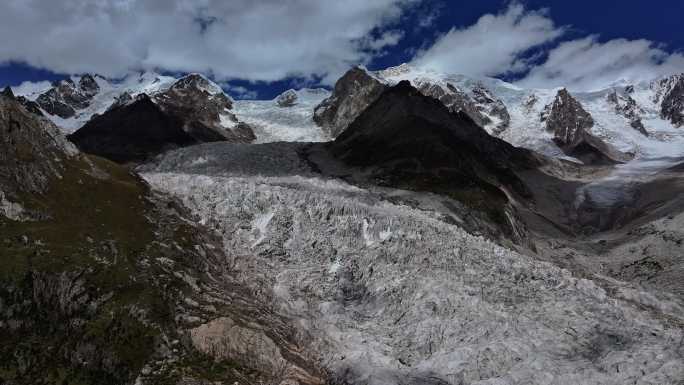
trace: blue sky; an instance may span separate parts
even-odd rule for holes
[[[373,70],[410,62],[437,70],[479,76],[493,76],[531,86],[560,85],[590,89],[620,78],[638,80],[684,70],[684,36],[681,32],[681,21],[684,16],[684,2],[659,0],[646,1],[630,0],[550,0],[502,1],[392,0],[333,2],[311,0],[261,1],[234,0],[229,6],[217,0],[198,0],[196,8],[178,0],[134,0],[123,9],[117,0],[97,9],[84,0],[66,0],[56,9],[39,0],[9,0],[9,5],[0,17],[0,33],[16,37],[16,44],[0,48],[0,85],[16,86],[25,81],[57,80],[69,73],[95,72],[112,77],[122,76],[127,72],[151,68],[166,73],[202,72],[211,76],[234,96],[271,98],[288,88],[318,85],[330,86],[338,76],[353,64],[363,64]]]

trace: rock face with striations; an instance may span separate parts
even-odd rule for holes
[[[623,162],[629,160],[629,157],[621,153],[590,133],[589,130],[595,125],[592,117],[572,95],[565,89],[561,89],[557,94],[554,102],[546,107],[541,118],[546,124],[546,129],[554,134],[554,141],[567,155],[577,158],[588,164],[607,164]]]
[[[642,108],[638,105],[636,101],[630,94],[631,87],[626,87],[623,93],[619,93],[615,90],[607,96],[608,102],[614,105],[616,114],[617,114],[626,118],[630,121],[630,126],[644,135],[647,136],[649,135],[644,126],[640,115],[643,114]]]
[[[332,95],[316,107],[313,118],[316,123],[323,128],[330,137],[336,137],[342,133],[357,116],[367,107],[380,96],[387,86],[377,79],[369,74],[364,68],[357,67],[350,70],[336,82]]]
[[[233,101],[223,93],[221,89],[202,76],[193,74],[180,79],[167,90],[151,97],[145,94],[139,94],[134,100],[129,94],[122,94],[104,114],[94,117],[80,129],[68,137],[84,152],[100,155],[118,162],[140,162],[169,149],[205,142],[226,141],[237,143],[247,143],[256,139],[249,125],[239,122],[232,112]]]
[[[65,119],[72,117],[76,114],[76,110],[84,109],[89,106],[92,99],[99,91],[99,87],[94,78],[90,75],[84,75],[78,80],[78,84],[71,79],[62,80],[54,85],[54,87],[39,96],[36,101],[41,108],[51,115],[55,115]]]
[[[664,91],[662,95],[661,110],[661,114],[662,118],[670,120],[671,123],[677,127],[680,127],[684,125],[684,74],[678,74],[662,80],[659,85]]]

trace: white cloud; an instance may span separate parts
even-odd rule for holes
[[[228,83],[221,83],[220,86],[229,94],[234,97],[238,99],[255,99],[258,97],[258,93],[255,91],[242,86],[235,86]]]
[[[521,86],[545,88],[563,86],[576,90],[588,91],[598,89],[620,80],[632,83],[644,80],[651,80],[656,77],[684,71],[684,56],[679,53],[671,54],[660,48],[653,42],[646,40],[635,40],[615,39],[602,43],[594,36],[586,38],[564,42],[549,52],[547,60],[542,64],[532,69],[526,77],[518,82]]]
[[[353,64],[366,64],[385,47],[396,44],[402,36],[396,32],[382,32],[398,20],[406,9],[421,0],[358,0],[336,1],[302,0],[98,0],[4,0],[0,15],[0,35],[7,37],[0,46],[0,62],[13,60],[63,73],[95,72],[108,76],[120,76],[131,70],[160,69],[177,72],[201,72],[211,74],[220,80],[235,78],[266,81],[278,80],[290,76],[310,77],[318,75],[330,83]]]
[[[440,38],[430,47],[418,53],[412,64],[442,72],[481,76],[493,76],[513,72],[520,72],[528,69],[528,62],[521,56],[531,49],[553,41],[563,34],[564,28],[556,27],[545,11],[527,11],[520,3],[511,3],[504,12],[496,15],[488,14],[483,16],[472,26],[461,29],[454,28]]]

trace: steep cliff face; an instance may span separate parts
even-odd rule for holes
[[[378,98],[381,93],[388,87],[373,76],[366,70],[358,67],[352,69],[336,82],[332,95],[315,108],[314,117],[314,121],[326,131],[327,135],[334,138],[343,132],[356,117],[369,105]]]
[[[661,115],[663,118],[671,121],[674,126],[681,127],[684,123],[684,74],[670,76],[660,81],[658,85],[662,91],[662,98],[658,98],[661,104]]]
[[[628,156],[619,152],[589,132],[594,125],[594,119],[572,95],[565,89],[561,89],[557,94],[552,104],[546,106],[541,118],[545,122],[547,130],[553,133],[556,144],[568,155],[579,159],[586,163],[616,163],[628,160]]]
[[[322,384],[322,373],[300,351],[286,319],[274,316],[266,304],[258,302],[236,277],[220,270],[219,263],[225,256],[219,251],[222,244],[201,226],[192,224],[186,218],[189,214],[174,201],[150,192],[146,183],[127,170],[106,160],[81,154],[60,135],[52,123],[29,112],[14,100],[0,96],[0,187],[0,308],[0,383],[13,385],[66,383],[105,384],[193,384],[219,381],[232,384],[275,383]],[[208,326],[218,323],[230,325],[234,339],[228,342],[213,337]],[[250,345],[256,340],[271,342],[256,346]]]

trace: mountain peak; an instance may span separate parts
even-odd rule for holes
[[[211,95],[223,93],[223,89],[215,83],[203,75],[196,73],[191,73],[181,78],[173,84],[171,88],[175,90],[183,90],[194,89],[206,92]]]

